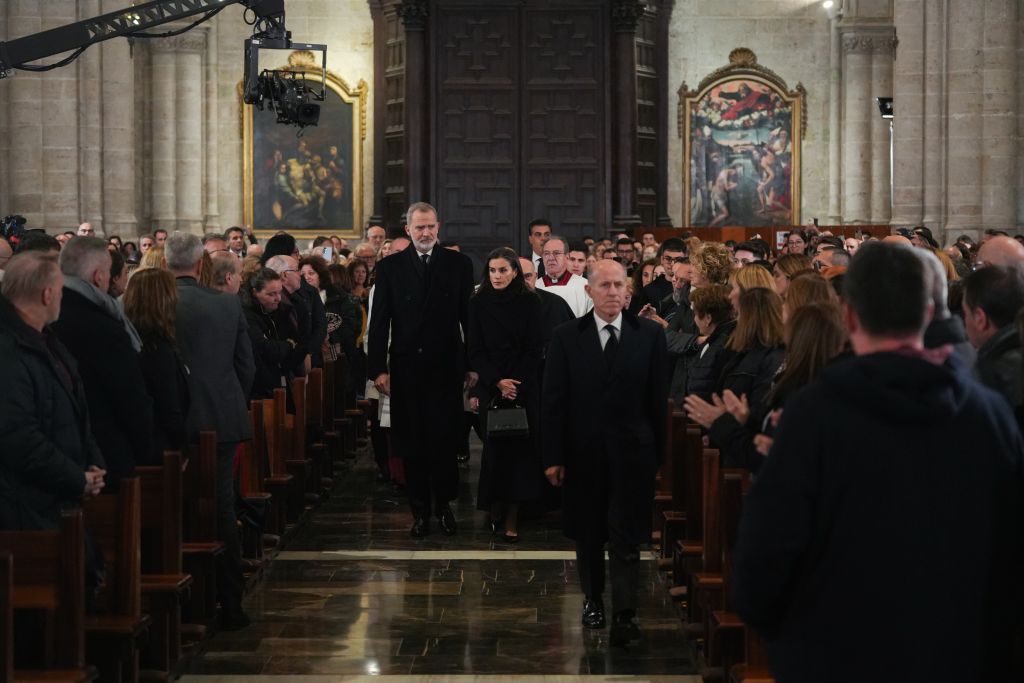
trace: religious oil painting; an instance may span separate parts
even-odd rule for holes
[[[730,64],[705,78],[695,91],[680,88],[680,132],[684,140],[684,211],[687,227],[756,226],[799,225],[800,197],[800,143],[803,135],[805,93],[801,85],[791,92],[779,77],[765,67],[758,65],[756,55],[748,49],[739,48],[730,53]]]
[[[250,105],[243,105],[244,169],[244,220],[257,234],[268,235],[285,230],[299,237],[310,237],[322,234],[356,237],[362,233],[362,144],[365,134],[367,84],[361,80],[354,90],[342,79],[328,72],[327,77],[326,100],[321,103],[319,124],[301,130],[294,126],[277,124],[275,114],[269,107],[261,111]],[[320,91],[321,72],[312,52],[298,51],[290,54],[288,66],[280,70],[301,72],[311,88]]]

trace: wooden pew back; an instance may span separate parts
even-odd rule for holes
[[[177,451],[164,452],[163,466],[144,466],[135,468],[141,486],[141,514],[142,548],[144,572],[155,574],[182,574],[183,510],[183,455]]]
[[[81,509],[76,509],[63,512],[58,531],[0,531],[0,550],[9,553],[15,558],[12,575],[14,607],[41,607],[37,598],[40,594],[52,603],[52,636],[52,640],[45,644],[46,660],[43,665],[49,668],[56,667],[82,668],[85,664],[84,616],[85,600],[84,522]]]
[[[14,661],[13,626],[13,557],[9,551],[0,552],[0,678],[4,682],[13,681]]]
[[[107,492],[87,502],[85,509],[85,522],[90,536],[103,554],[106,574],[105,588],[101,591],[97,604],[103,611],[114,614],[136,617],[141,616],[141,485],[137,476],[120,480],[117,492]]]
[[[192,542],[212,542],[217,540],[216,476],[217,470],[217,437],[215,431],[202,431],[200,435],[198,448],[193,450],[185,469],[183,483],[184,498],[189,504],[183,508],[184,525],[183,536],[184,540]]]

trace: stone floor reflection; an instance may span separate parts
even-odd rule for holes
[[[230,681],[237,677],[307,676],[309,680],[357,681],[364,677],[395,676],[405,680],[500,680],[594,680],[606,677],[679,683],[695,681],[692,653],[653,561],[644,562],[642,592],[638,612],[645,639],[630,649],[610,648],[607,631],[587,632],[580,626],[581,597],[569,541],[562,536],[556,514],[530,517],[521,523],[522,541],[514,546],[494,542],[474,504],[479,450],[477,443],[469,468],[464,470],[456,512],[461,529],[455,538],[436,533],[420,541],[408,537],[409,516],[403,500],[389,485],[376,483],[370,455],[363,453],[352,471],[340,479],[335,495],[319,509],[273,563],[260,586],[245,602],[254,624],[241,632],[216,634],[183,681]]]

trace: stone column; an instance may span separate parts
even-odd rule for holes
[[[173,230],[177,228],[176,175],[177,130],[175,121],[177,92],[176,85],[177,63],[174,44],[170,38],[149,41],[152,61],[151,72],[152,98],[151,102],[152,152],[151,197],[152,215],[152,225],[147,227],[147,232],[157,229]]]
[[[124,241],[135,237],[138,232],[135,186],[136,182],[136,154],[135,147],[136,127],[134,60],[134,49],[125,38],[105,42],[99,46],[102,63],[102,200],[104,224],[108,234],[119,234]],[[123,7],[123,0],[103,0],[103,12],[114,11]]]
[[[828,224],[841,224],[842,176],[841,172],[842,156],[842,142],[840,125],[842,108],[842,57],[841,40],[837,18],[833,16],[830,20],[830,79],[829,102],[829,209]]]
[[[69,75],[77,71],[78,111],[78,209],[77,213],[81,220],[91,222],[97,234],[113,234],[106,224],[103,209],[103,180],[104,168],[102,150],[103,144],[102,133],[103,129],[102,62],[104,45],[91,47],[75,62],[74,67],[65,67]],[[79,0],[76,21],[97,16],[102,13],[99,0]]]
[[[842,217],[844,223],[867,223],[870,219],[871,177],[871,117],[878,115],[872,95],[872,56],[873,44],[870,37],[856,31],[841,31],[844,56],[844,123],[842,132],[843,148],[843,198]]]
[[[9,156],[9,141],[10,137],[9,124],[9,104],[10,90],[9,83],[0,83],[0,178],[9,179],[4,182],[0,182],[0,207],[10,207],[10,180],[8,160]],[[0,40],[7,41],[10,37],[7,31],[7,14],[10,8],[9,4],[4,4],[0,9]]]
[[[427,0],[403,0],[397,10],[405,28],[406,65],[405,84],[405,185],[407,202],[429,201],[430,176],[429,163],[429,117],[426,30],[429,10]]]
[[[613,224],[622,227],[639,225],[641,221],[635,210],[637,175],[635,154],[637,143],[636,72],[636,52],[635,41],[637,24],[644,11],[643,3],[632,0],[613,0],[611,8],[611,26],[613,33],[613,119],[612,123],[614,151],[613,204]]]
[[[946,95],[948,86],[945,70],[948,21],[948,0],[924,0],[922,16],[917,30],[923,33],[920,87],[923,91],[920,115],[922,136],[912,144],[915,149],[897,149],[898,154],[906,154],[918,161],[919,165],[915,170],[915,176],[921,179],[922,190],[920,197],[921,205],[914,213],[920,216],[917,220],[935,231],[945,228],[947,209],[946,182],[947,177],[946,168],[947,147],[945,143],[948,130]],[[895,126],[898,141],[900,127],[904,125],[904,115],[900,114]],[[897,52],[898,61],[904,51],[902,45]],[[902,182],[901,176],[897,175],[897,181]]]
[[[870,118],[871,126],[871,208],[870,215],[872,224],[888,224],[892,216],[892,181],[890,160],[892,139],[892,130],[890,121],[882,118],[876,106]],[[872,69],[872,103],[878,97],[893,97],[893,87],[894,54],[896,46],[894,31],[888,34],[880,33],[873,38]]]
[[[983,4],[985,13],[983,26],[982,61],[983,74],[982,121],[983,125],[981,194],[982,226],[1011,231],[1016,223],[1016,150],[1013,142],[1017,135],[1016,106],[1017,57],[1018,3],[1014,0],[989,0]]]
[[[205,106],[206,112],[204,149],[206,157],[205,188],[206,192],[204,226],[204,232],[222,232],[227,226],[220,225],[219,196],[219,131],[217,85],[218,87],[218,31],[216,22],[210,22],[208,31],[205,57],[206,61],[206,91]]]
[[[79,109],[77,68],[65,67],[42,74],[42,84],[40,122],[43,128],[42,143],[42,209],[46,227],[77,227],[80,221],[92,218],[81,214],[79,182]],[[75,0],[59,0],[54,2],[36,3],[45,9],[41,29],[45,30],[75,22],[78,18]],[[98,57],[95,53],[87,57],[95,63]],[[86,122],[96,129],[97,120]],[[96,189],[87,186],[90,191]]]
[[[9,116],[9,132],[10,140],[9,155],[10,172],[9,176],[10,212],[24,215],[29,220],[29,227],[45,227],[43,211],[43,172],[42,149],[43,136],[42,79],[40,75],[19,71],[15,76],[0,84],[0,90],[7,101]],[[42,29],[41,4],[28,0],[19,0],[8,5],[8,33],[13,36],[23,36],[38,32]]]
[[[895,58],[893,95],[898,117],[894,122],[893,215],[891,220],[894,225],[914,225],[922,223],[923,185],[922,161],[924,134],[924,120],[925,33],[922,18],[928,0],[907,0],[896,12],[894,19],[900,42]]]
[[[983,175],[982,144],[984,85],[982,77],[982,48],[984,38],[982,5],[964,1],[950,0],[948,21],[949,37],[945,71],[948,85],[946,93],[948,130],[947,142],[948,158],[947,165],[948,173],[944,186],[948,207],[947,230],[978,229],[982,220],[982,181]]]
[[[203,227],[205,196],[203,192],[203,175],[204,171],[203,148],[204,98],[206,88],[204,80],[203,57],[206,47],[206,36],[204,31],[192,31],[172,39],[176,42],[176,144],[175,167],[177,229],[201,234]]]

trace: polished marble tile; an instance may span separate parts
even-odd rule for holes
[[[421,541],[408,538],[409,515],[404,501],[388,487],[375,484],[369,455],[363,453],[354,470],[337,478],[336,491],[273,560],[258,588],[244,603],[254,623],[240,632],[218,634],[208,643],[203,656],[192,663],[183,681],[197,683],[232,683],[236,675],[257,683],[349,681],[472,682],[567,683],[578,681],[656,681],[660,683],[691,683],[697,680],[691,650],[651,555],[644,556],[638,605],[644,640],[628,650],[608,646],[608,631],[590,632],[580,626],[581,599],[571,542],[562,535],[557,514],[524,516],[524,541],[514,547],[496,544],[485,526],[486,516],[474,509],[475,468],[470,470],[472,485],[462,484],[455,510],[461,526],[457,537],[436,533]]]

